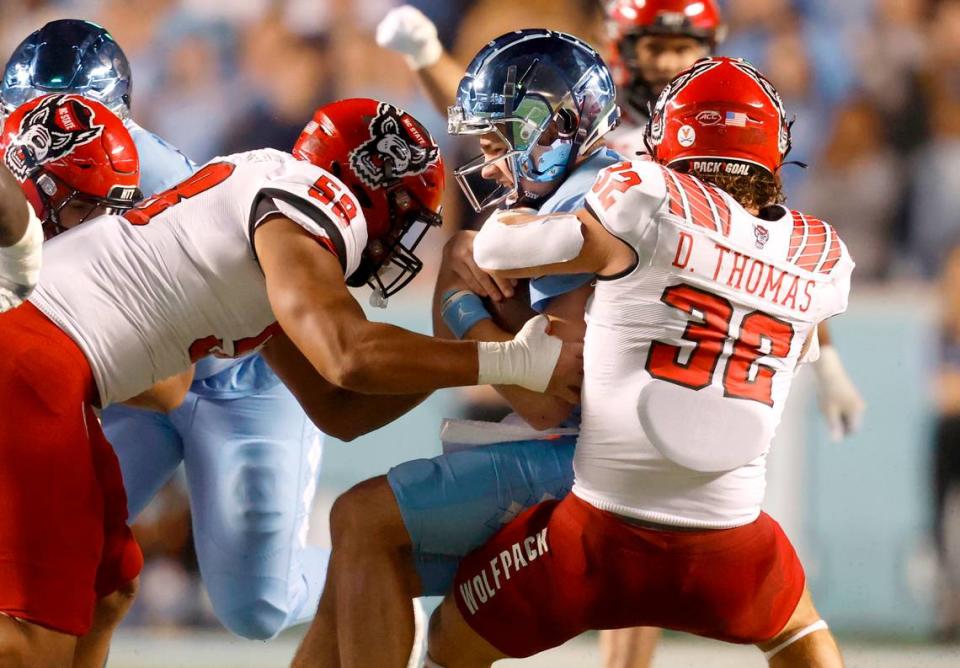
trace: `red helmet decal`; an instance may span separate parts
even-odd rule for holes
[[[370,139],[351,151],[348,158],[350,166],[364,184],[370,187],[378,187],[388,181],[407,176],[413,176],[425,172],[430,165],[438,161],[439,149],[419,130],[415,121],[402,111],[387,103],[379,103],[377,112],[369,123]]]
[[[105,126],[93,124],[94,110],[78,98],[61,95],[53,95],[45,97],[38,105],[23,116],[15,138],[7,148],[4,159],[7,166],[18,180],[24,182],[37,167],[63,158],[71,154],[79,147],[92,141],[101,135]]]

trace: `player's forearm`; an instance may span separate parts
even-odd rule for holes
[[[323,418],[319,421],[314,420],[315,424],[327,433],[345,441],[349,441],[378,429],[401,417],[421,403],[429,396],[429,392],[403,395],[378,395],[362,394],[348,390],[341,389],[332,399],[328,398],[323,410]],[[328,431],[323,425],[335,425],[332,431]],[[307,408],[307,414],[313,420],[312,412]]]
[[[19,184],[10,172],[5,167],[0,167],[0,247],[8,247],[14,245],[23,238],[27,228],[28,220],[27,204]]]
[[[304,332],[329,332],[329,327],[323,326],[288,329],[288,333],[318,372],[339,387],[365,394],[413,394],[427,392],[446,387],[477,385],[479,374],[478,351],[475,342],[439,340],[386,324],[363,321],[358,326],[334,333],[333,341],[329,336],[297,336],[297,330]]]
[[[262,351],[262,355],[287,388],[292,392],[311,421],[326,434],[345,441],[349,441],[379,428],[408,412],[427,397],[427,393],[404,395],[364,395],[337,387],[321,376],[284,333],[272,338]]]
[[[448,107],[454,103],[460,80],[464,72],[464,67],[452,58],[445,50],[438,60],[432,64],[415,71],[428,97],[438,112],[446,116]]]

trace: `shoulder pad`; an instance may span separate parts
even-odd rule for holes
[[[662,168],[652,161],[624,161],[601,170],[586,200],[586,207],[610,232],[631,242],[638,242],[648,224],[667,199],[667,191]]]

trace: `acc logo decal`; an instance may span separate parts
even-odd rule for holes
[[[677,135],[677,140],[680,145],[684,147],[690,147],[695,143],[696,135],[694,128],[689,125],[684,125],[679,128]]]
[[[657,146],[661,143],[664,135],[664,120],[666,104],[695,79],[705,73],[719,66],[721,62],[699,61],[669,83],[663,90],[658,98],[653,110],[653,114],[646,130],[645,140],[649,148]]]
[[[720,123],[723,117],[719,111],[711,110],[706,110],[697,114],[696,121],[702,125],[707,126],[716,125]]]
[[[420,174],[438,159],[438,147],[430,144],[411,117],[395,107],[386,103],[380,103],[377,114],[368,126],[372,137],[349,154],[349,165],[368,187],[377,187],[385,182],[399,177]]]
[[[769,240],[769,230],[765,227],[758,224],[754,224],[755,246],[759,249],[763,249]]]
[[[35,169],[46,163],[58,160],[69,155],[79,146],[89,143],[102,134],[103,126],[93,124],[94,111],[80,100],[73,98],[65,100],[65,94],[47,97],[35,108],[23,116],[15,139],[6,152],[4,162],[19,181],[24,182]]]

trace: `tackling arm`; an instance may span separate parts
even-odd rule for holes
[[[264,358],[298,400],[313,423],[325,433],[344,441],[350,441],[392,422],[419,404],[429,395],[425,393],[405,395],[366,395],[339,388],[323,378],[284,333],[273,337],[264,348],[262,352]]]
[[[494,388],[528,424],[539,430],[555,427],[568,417],[572,407],[571,403],[557,397],[536,392],[512,385],[499,385]],[[554,299],[547,311],[551,318],[551,333],[566,341],[582,341],[585,328],[583,313],[586,300],[592,290],[586,287]],[[444,295],[461,286],[460,279],[450,267],[443,266],[435,288],[433,314],[435,335],[447,338],[454,336],[443,320],[442,311]],[[508,341],[513,335],[501,316],[499,325],[493,318],[480,319],[462,334],[464,339],[483,341]],[[520,306],[515,298],[497,304],[496,308],[502,312],[504,308],[514,312]],[[529,304],[523,304],[524,310],[530,313]]]
[[[475,239],[474,258],[481,269],[508,278],[529,278],[545,275],[591,273],[600,276],[616,275],[629,269],[636,261],[636,253],[632,248],[612,234],[585,208],[573,213],[538,215],[498,211],[488,219]],[[549,244],[544,244],[544,239],[551,240]]]
[[[439,340],[386,324],[370,322],[345,286],[339,262],[300,226],[281,216],[273,216],[259,226],[254,240],[258,256],[266,278],[268,296],[278,322],[291,340],[322,376],[339,387],[365,394],[406,394],[428,392],[444,387],[507,382],[566,395],[566,379],[551,377],[561,353],[559,342],[545,335],[543,323],[532,322],[514,341],[502,344],[479,344],[472,342]]]
[[[29,296],[39,280],[43,234],[41,223],[26,200],[18,182],[6,168],[0,167],[0,312],[17,307]]]
[[[0,173],[0,247],[6,248],[12,246],[23,238],[26,231],[29,219],[26,200],[18,182],[6,168],[1,168]]]

